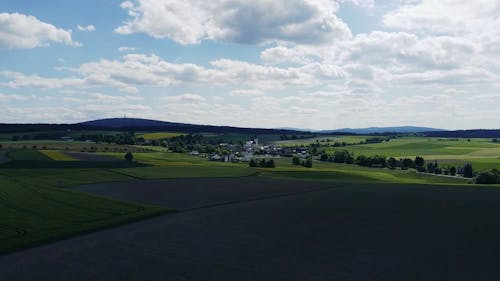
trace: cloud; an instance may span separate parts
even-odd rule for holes
[[[234,97],[250,97],[261,96],[265,94],[262,91],[258,90],[253,90],[241,89],[237,89],[239,90],[234,90],[230,92],[230,95]]]
[[[27,49],[39,47],[45,47],[50,45],[50,43],[62,43],[71,46],[81,46],[81,43],[72,40],[71,34],[71,30],[66,30],[58,28],[51,24],[40,21],[34,16],[17,13],[0,13],[0,48],[15,49]]]
[[[276,46],[276,47],[265,49],[267,50],[262,51],[260,57],[263,62],[267,64],[274,65],[284,63],[304,64],[308,63],[312,61],[308,54],[296,48],[289,48],[285,46]]]
[[[118,50],[120,52],[132,52],[136,51],[136,48],[132,47],[122,46],[123,47],[119,47]]]
[[[494,28],[490,25],[484,25],[485,21],[491,24],[497,20],[500,13],[500,2],[496,0],[477,0],[473,1],[451,0],[442,0],[438,1],[430,0],[424,0],[404,5],[388,13],[383,16],[383,24],[392,28],[407,30],[420,31],[432,34],[455,34],[477,32],[484,28]]]
[[[13,94],[6,94],[0,93],[0,101],[4,102],[19,101],[23,101],[29,99],[29,97],[21,95]]]
[[[278,41],[305,44],[323,44],[347,39],[351,37],[351,32],[347,25],[335,15],[339,5],[335,2],[327,0],[258,0],[254,1],[232,0],[216,0],[212,1],[192,0],[181,1],[169,0],[138,0],[122,2],[121,7],[126,10],[131,18],[114,30],[120,34],[145,33],[157,39],[168,38],[180,44],[197,44],[204,40],[210,40],[248,44],[259,44]]]
[[[77,25],[77,29],[80,31],[87,32],[93,32],[97,29],[95,29],[94,25],[89,25],[85,26]]]
[[[163,100],[170,102],[185,103],[194,104],[204,102],[207,100],[205,98],[201,96],[196,94],[187,93],[185,94],[173,96],[169,96],[161,98]]]
[[[375,0],[339,0],[340,3],[350,3],[357,6],[364,8],[374,8],[375,6]]]
[[[312,63],[296,67],[290,67],[284,68],[272,66],[265,66],[241,61],[222,59],[211,62],[209,68],[187,63],[178,64],[169,62],[155,55],[135,54],[128,54],[123,56],[121,60],[110,60],[102,59],[98,61],[85,63],[76,68],[68,69],[74,74],[68,77],[52,78],[7,71],[0,72],[0,76],[8,78],[7,82],[0,84],[12,88],[65,89],[80,89],[102,87],[111,87],[123,92],[134,93],[140,92],[138,87],[196,86],[222,87],[226,86],[239,87],[244,86],[248,88],[259,90],[270,89],[275,90],[293,86],[302,87],[318,86],[326,82],[342,80],[348,75],[342,68],[334,65],[325,65],[318,63]]]

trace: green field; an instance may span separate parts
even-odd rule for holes
[[[321,149],[328,153],[332,153],[337,150],[347,150],[351,152],[356,156],[361,155],[369,156],[380,155],[397,158],[422,156],[427,160],[434,160],[443,165],[453,165],[460,166],[470,162],[477,170],[485,169],[500,168],[500,143],[491,143],[491,139],[472,139],[469,141],[466,139],[443,139],[415,137],[402,137],[404,138],[392,139],[388,142],[372,144],[355,145],[343,147],[327,147]]]
[[[59,185],[89,182],[98,177],[104,179],[124,180],[123,176],[112,173],[105,175],[98,171],[90,170],[67,173],[62,169],[54,171],[40,170],[0,170],[0,216],[1,220],[0,227],[0,252],[7,252],[78,234],[111,226],[166,212],[167,210],[157,207],[115,200],[82,193],[59,187]]]
[[[359,135],[354,136],[330,135],[332,136],[325,135],[327,136],[321,136],[310,138],[299,139],[291,140],[285,140],[275,141],[272,143],[276,145],[287,146],[297,146],[313,144],[318,143],[324,144],[328,144],[327,140],[330,140],[331,145],[336,142],[344,142],[348,144],[352,144],[361,142],[366,140],[370,136],[357,136]]]

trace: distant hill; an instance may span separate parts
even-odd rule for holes
[[[114,128],[139,127],[153,127],[176,126],[189,126],[189,124],[177,123],[161,121],[156,120],[133,118],[109,118],[105,119],[102,119],[89,121],[78,123],[78,125]]]
[[[445,131],[440,129],[424,127],[408,126],[399,126],[397,127],[379,127],[357,128],[347,128],[332,130],[328,130],[316,131],[317,133],[321,133],[325,134],[330,133],[342,133],[365,134],[370,134],[393,133],[413,133],[430,132]]]
[[[213,133],[230,133],[253,134],[268,134],[307,135],[313,133],[286,129],[273,129],[251,128],[246,128],[226,126],[201,125],[193,124],[178,123],[146,119],[130,118],[107,118],[79,123],[74,125],[89,129],[108,129],[124,131],[166,131],[192,133],[210,132]]]
[[[452,138],[500,138],[500,130],[496,129],[474,129],[470,130],[466,130],[444,131],[423,132],[422,135],[429,137]]]

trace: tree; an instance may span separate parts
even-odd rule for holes
[[[484,171],[482,172],[476,177],[475,182],[479,184],[495,184],[500,183],[500,175],[498,171],[498,170],[493,169],[495,170],[488,171]]]
[[[456,167],[452,166],[453,167],[450,167],[449,171],[450,175],[455,176],[457,172],[457,171]]]
[[[133,161],[134,156],[133,155],[131,152],[127,152],[124,157],[126,161],[127,160],[129,162]]]
[[[370,166],[370,159],[364,155],[358,155],[360,156],[356,157],[355,164],[361,166]]]
[[[320,161],[328,161],[329,159],[328,153],[327,155],[325,152],[322,152],[320,157]]]
[[[312,157],[308,157],[305,162],[304,165],[304,167],[308,168],[312,168],[313,164],[312,159]]]
[[[253,159],[250,159],[249,163],[249,167],[257,167],[257,163],[255,159],[251,158]]]
[[[409,168],[414,168],[415,166],[415,164],[413,160],[408,158],[405,158],[400,161],[400,165],[402,170],[405,170]]]
[[[275,162],[273,159],[269,159],[271,160],[267,161],[266,166],[268,168],[274,168],[276,167]]]
[[[391,169],[395,169],[397,166],[397,161],[394,157],[390,157],[387,161],[386,166],[387,164],[387,167]]]
[[[422,167],[425,165],[425,161],[423,157],[419,156],[416,156],[414,161],[415,165],[417,168]]]
[[[265,168],[266,166],[266,160],[263,158],[262,158],[259,163],[259,166]]]
[[[300,158],[296,155],[294,155],[292,159],[293,166],[294,165],[301,165],[301,163]]]
[[[472,178],[473,176],[473,168],[471,164],[469,163],[467,163],[463,168],[464,172],[463,170],[463,176],[468,178]]]

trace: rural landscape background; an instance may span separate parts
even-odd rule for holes
[[[498,110],[500,94],[500,2],[492,0],[472,1],[391,0],[197,1],[144,0],[122,1],[0,1],[0,280],[499,280],[500,224],[500,133]]]

